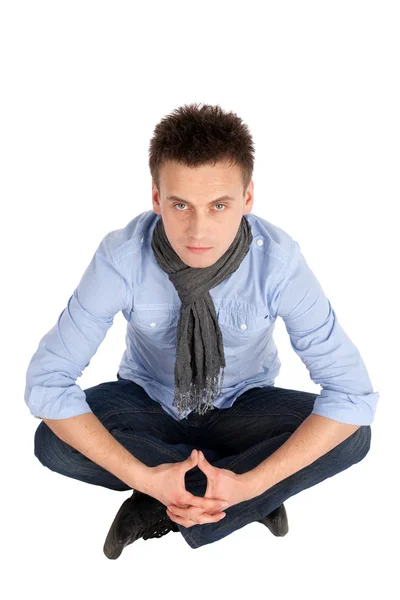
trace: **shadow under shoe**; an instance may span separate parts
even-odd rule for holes
[[[112,523],[108,533],[102,550],[108,559],[115,559],[119,557],[125,547],[140,538],[146,539],[162,537],[171,531],[179,531],[177,524],[170,519],[166,513],[166,507],[156,499],[134,489],[132,496],[123,502]]]
[[[286,535],[289,529],[288,524],[287,514],[283,503],[279,507],[270,513],[265,517],[258,521],[268,527],[271,532],[274,535],[278,537],[282,537]]]

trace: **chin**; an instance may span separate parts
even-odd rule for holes
[[[219,256],[215,257],[215,250],[214,246],[212,250],[210,253],[200,254],[193,254],[188,249],[185,253],[177,252],[177,253],[183,262],[188,266],[195,268],[205,268],[210,266],[218,260]],[[211,258],[211,252],[214,254]]]
[[[207,261],[203,260],[190,260],[188,259],[184,261],[187,265],[193,268],[206,268],[212,265],[217,261],[208,259]]]

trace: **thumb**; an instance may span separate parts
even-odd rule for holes
[[[183,466],[185,472],[193,468],[197,465],[198,461],[197,451],[198,450],[194,449],[193,450],[187,459],[182,462]]]
[[[202,451],[198,451],[198,465],[197,465],[201,470],[205,471],[210,472],[212,468],[212,466],[207,460],[204,455]]]

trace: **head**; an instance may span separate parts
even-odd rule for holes
[[[243,215],[252,212],[254,185],[252,178],[254,146],[248,128],[235,113],[226,113],[218,106],[192,104],[182,106],[165,117],[156,125],[149,149],[149,164],[152,177],[152,194],[153,210],[161,216],[166,234],[171,245],[182,261],[190,267],[203,268],[213,265],[227,250],[236,236]],[[192,252],[189,247],[206,247],[210,249],[200,253]]]

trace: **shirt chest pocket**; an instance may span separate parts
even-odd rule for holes
[[[131,312],[131,322],[136,336],[144,343],[152,345],[158,349],[167,348],[175,348],[176,344],[177,328],[181,311],[171,307],[154,307],[146,305],[145,307],[136,306]]]
[[[224,336],[224,342],[229,345],[234,344],[245,346],[254,344],[259,339],[265,339],[271,327],[271,320],[270,316],[266,311],[258,313],[244,308],[223,308],[218,311],[218,320]]]

